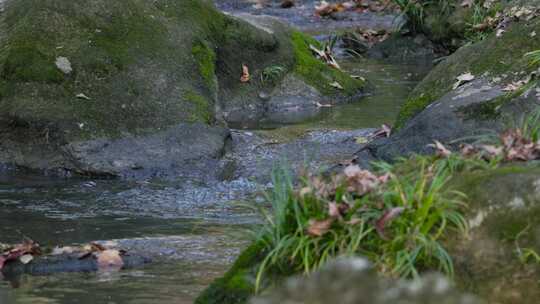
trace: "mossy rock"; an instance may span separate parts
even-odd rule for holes
[[[527,53],[540,49],[540,37],[536,36],[532,37],[531,32],[540,32],[540,18],[537,17],[529,21],[521,21],[512,23],[508,29],[499,38],[493,33],[484,40],[462,47],[432,70],[426,78],[414,89],[409,98],[402,107],[396,121],[396,127],[401,128],[411,118],[444,95],[452,90],[458,76],[470,72],[478,78],[482,76],[491,79],[500,77],[502,82],[508,82],[520,80],[524,73],[530,72],[536,68],[529,65],[529,60],[523,56]],[[529,4],[526,0],[523,4]]]
[[[318,41],[307,35],[289,28],[276,18],[267,16],[255,16],[243,14],[236,16],[236,21],[231,21],[231,29],[230,39],[225,39],[225,43],[220,46],[217,64],[217,74],[220,86],[220,105],[224,114],[225,120],[233,124],[239,124],[271,120],[275,112],[287,113],[290,108],[295,108],[295,112],[310,113],[316,106],[316,101],[330,101],[334,103],[352,101],[360,98],[365,83],[340,70],[330,67],[317,58],[310,49],[310,45],[321,47]],[[254,36],[253,29],[247,32],[237,27],[240,21],[250,22],[258,31],[259,43],[245,43],[246,37]],[[239,82],[242,64],[248,66],[252,80],[246,83]],[[281,70],[273,81],[265,81],[262,76],[269,69],[277,69]],[[299,80],[304,90],[298,91],[294,89]],[[341,85],[342,89],[332,86],[336,82]],[[289,85],[287,80],[292,78],[296,79]],[[315,91],[315,96],[309,92]]]
[[[190,154],[192,159],[210,157],[216,157],[222,149],[216,149],[215,142],[209,143],[212,148],[199,146],[200,150],[191,150],[174,135],[167,132],[181,126],[195,132],[190,138],[213,138],[224,147],[227,135],[222,126],[223,110],[240,104],[265,110],[257,97],[262,85],[258,80],[261,72],[266,67],[279,64],[285,66],[285,74],[294,73],[299,65],[296,34],[282,24],[272,23],[272,30],[218,12],[211,1],[189,0],[184,1],[168,0],[147,1],[139,0],[115,1],[7,0],[0,15],[0,162],[36,169],[57,169],[88,174],[114,175],[126,168],[137,170],[149,163],[137,160],[128,161],[119,167],[106,164],[114,161],[116,151],[132,154],[121,146],[130,138],[141,144],[138,148],[148,150],[150,155],[170,155],[162,167],[176,167],[175,162],[185,158],[172,155],[173,148],[161,152],[142,145],[145,141],[174,141],[181,153]],[[318,65],[311,78],[329,74],[328,78],[342,81],[347,90],[344,95],[359,91],[363,84],[318,62],[309,62]],[[85,147],[107,146],[112,141],[111,159],[89,161]],[[242,64],[248,65],[253,76],[250,83],[241,83]],[[321,87],[322,94],[330,94],[328,88]],[[199,124],[212,127],[191,128]],[[316,77],[312,84],[319,85]]]
[[[448,245],[449,254],[453,257],[456,270],[456,280],[461,288],[480,296],[490,303],[508,304],[513,303],[536,303],[540,297],[540,261],[531,257],[527,260],[525,255],[528,249],[540,254],[540,164],[525,165],[519,166],[504,166],[499,169],[465,173],[454,178],[453,187],[467,194],[469,205],[467,213],[471,227],[470,236],[452,241]]]

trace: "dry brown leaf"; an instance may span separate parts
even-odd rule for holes
[[[384,233],[384,230],[388,223],[389,223],[405,211],[405,207],[396,207],[386,211],[381,217],[376,221],[375,226],[377,232],[381,238],[386,239],[386,237]]]
[[[475,155],[478,151],[477,151],[476,147],[470,144],[462,144],[460,147],[460,151],[461,155],[466,157]]]
[[[120,251],[116,250],[109,249],[100,252],[96,254],[97,258],[97,261],[98,269],[103,270],[113,270],[122,268],[124,264],[123,260],[120,254]]]
[[[320,221],[318,220],[313,220],[313,219],[309,221],[309,225],[307,229],[307,233],[312,236],[316,236],[318,237],[322,236],[328,232],[333,222],[333,219],[328,219]]]
[[[346,177],[347,181],[347,190],[350,192],[354,192],[356,195],[361,196],[366,194],[377,188],[381,183],[378,177],[369,171],[367,170],[363,170],[357,165],[352,165],[345,168],[344,173]]]
[[[436,152],[438,156],[443,157],[445,158],[450,156],[453,153],[448,149],[440,142],[436,140],[433,144],[428,145],[428,146],[436,149]]]
[[[242,83],[246,83],[250,81],[251,79],[250,72],[249,74],[249,69],[247,65],[243,64],[242,67],[242,75],[240,79],[240,80]]]

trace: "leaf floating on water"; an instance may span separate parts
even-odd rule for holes
[[[322,108],[324,107],[328,108],[332,107],[332,104],[322,104],[319,102],[317,102],[315,103],[318,108]]]
[[[242,67],[242,75],[240,79],[240,80],[242,83],[246,83],[250,81],[251,79],[250,72],[249,74],[249,69],[247,65],[243,64]]]
[[[119,270],[124,266],[124,262],[122,258],[119,250],[108,249],[103,251],[96,254],[97,260],[98,269],[103,270]]]
[[[16,260],[20,259],[23,255],[41,255],[41,250],[38,243],[34,242],[35,241],[29,239],[25,239],[22,243],[14,246],[10,249],[0,254],[0,271],[4,267],[7,262]],[[24,258],[27,259],[29,258]]]
[[[475,77],[473,74],[469,73],[466,73],[461,75],[456,78],[457,82],[454,84],[453,89],[456,89],[462,85],[471,81],[475,79]]]

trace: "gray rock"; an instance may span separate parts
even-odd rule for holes
[[[525,113],[529,113],[540,105],[540,100],[534,93],[526,93],[499,105],[500,100],[506,93],[500,85],[490,83],[486,78],[479,78],[471,82],[451,91],[430,105],[424,110],[409,120],[403,128],[389,138],[375,141],[366,148],[375,157],[389,161],[398,156],[408,155],[412,153],[428,154],[434,152],[433,148],[427,147],[436,140],[456,147],[462,142],[478,136],[484,136],[501,131],[508,126],[508,122],[515,121]],[[365,153],[361,153],[359,158],[368,157]],[[535,91],[534,87],[530,92]]]
[[[453,288],[447,279],[440,275],[429,275],[421,279],[413,281],[392,281],[380,278],[370,269],[369,262],[362,258],[349,258],[336,260],[308,277],[298,277],[287,280],[284,286],[275,290],[270,290],[265,294],[251,300],[250,304],[327,304],[331,303],[350,304],[476,304],[482,303],[473,297],[457,291]]]

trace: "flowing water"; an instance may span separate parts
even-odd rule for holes
[[[143,267],[114,273],[68,273],[45,276],[29,276],[0,280],[0,303],[192,303],[197,294],[228,268],[238,253],[249,240],[248,230],[258,223],[257,217],[240,203],[257,201],[258,185],[248,179],[206,183],[199,181],[156,181],[134,182],[107,180],[67,180],[13,173],[0,176],[0,243],[14,243],[27,236],[44,245],[71,245],[97,240],[116,240],[120,247],[152,256],[154,262]],[[425,68],[412,65],[387,65],[371,61],[352,61],[345,65],[347,69],[369,80],[372,94],[357,102],[330,108],[295,127],[310,129],[354,129],[380,126],[384,122],[392,122],[408,93],[425,72]]]

